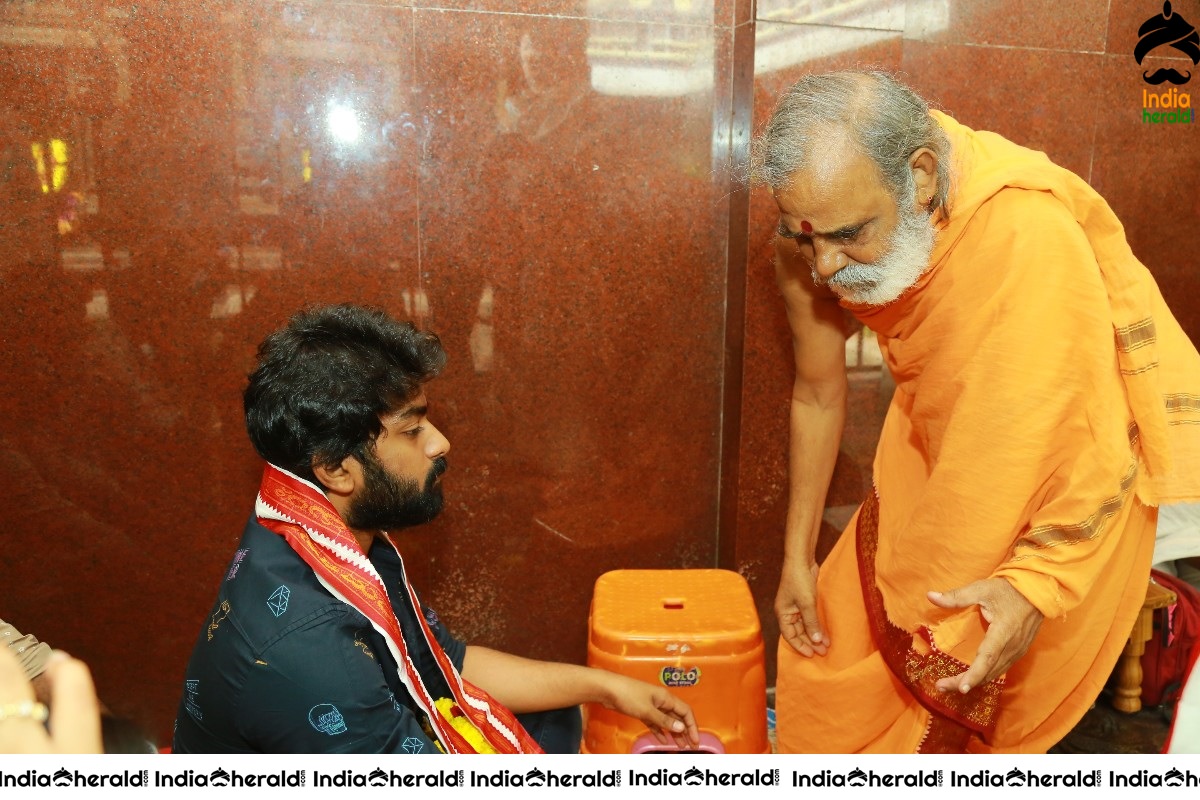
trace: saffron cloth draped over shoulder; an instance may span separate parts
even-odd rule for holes
[[[790,752],[1044,752],[1073,727],[1104,687],[1144,599],[1159,502],[1200,499],[1200,357],[1170,312],[1148,270],[1134,257],[1112,209],[1084,181],[1040,154],[933,112],[952,143],[954,177],[947,214],[939,212],[937,241],[928,271],[899,301],[884,307],[847,306],[878,335],[884,359],[897,384],[873,463],[874,490],[820,569],[818,607],[832,643],[827,656],[806,658],[780,643],[778,687],[779,749]],[[935,681],[962,672],[973,659],[987,626],[978,608],[940,609],[925,596],[996,576],[1005,578],[1046,617],[1030,649],[1004,677],[961,696],[937,693]]]

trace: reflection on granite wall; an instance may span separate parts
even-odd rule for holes
[[[1200,221],[1200,195],[1191,185],[1200,165],[1200,136],[1196,125],[1143,123],[1143,88],[1159,92],[1143,82],[1142,73],[1166,66],[1200,75],[1184,51],[1158,47],[1139,65],[1133,56],[1141,23],[1164,10],[1157,0],[1111,3],[1106,0],[879,0],[758,0],[754,92],[754,122],[762,124],[782,90],[804,74],[842,68],[875,67],[897,72],[935,105],[971,127],[996,131],[1018,143],[1046,152],[1053,160],[1087,179],[1109,202],[1123,222],[1134,252],[1156,276],[1167,300],[1193,341],[1200,341],[1200,264],[1186,240]],[[774,204],[759,192],[751,200],[739,473],[737,478],[736,563],[752,584],[769,644],[770,670],[778,631],[773,608],[785,515],[787,418],[792,366],[788,328],[771,269]],[[874,446],[892,390],[868,335],[856,334],[846,346],[851,379],[847,428],[827,501],[818,554],[826,554],[869,487]],[[1200,1],[1182,0],[1171,5],[1191,22],[1200,26]]]
[[[1131,27],[1156,10],[1109,9],[1106,0],[1037,3],[898,0],[701,0],[407,0],[366,2],[16,0],[0,7],[0,278],[4,291],[0,445],[4,500],[14,511],[0,565],[7,579],[0,616],[89,661],[107,704],[167,738],[186,660],[254,498],[260,466],[242,431],[239,394],[259,340],[303,305],[336,301],[371,303],[439,332],[451,356],[448,371],[429,388],[434,419],[454,443],[443,517],[400,538],[419,590],[460,636],[532,656],[582,661],[592,581],[608,568],[731,566],[751,579],[774,660],[774,595],[783,521],[790,344],[768,257],[774,220],[769,196],[740,191],[734,178],[749,128],[788,83],[807,71],[868,63],[899,70],[970,126],[996,129],[1079,170],[1107,195],[1192,335],[1200,334],[1200,307],[1181,303],[1196,287],[1183,237],[1200,213],[1186,180],[1196,165],[1193,127],[1143,126]],[[866,489],[875,431],[889,395],[867,336],[847,343],[853,369],[851,422],[828,503],[826,544]]]
[[[239,395],[259,341],[301,306],[337,300],[375,304],[439,332],[450,354],[449,369],[429,388],[433,418],[453,442],[447,509],[437,523],[402,536],[417,587],[460,636],[535,656],[583,661],[591,583],[608,568],[709,567],[715,557],[730,145],[732,90],[734,27],[751,30],[749,2],[529,2],[526,14],[510,14],[512,3],[86,2],[7,2],[0,11],[3,177],[0,181],[0,279],[5,287],[3,417],[0,440],[6,502],[18,515],[8,526],[2,617],[93,664],[104,700],[163,739],[169,736],[186,661],[252,504],[261,467],[242,430]]]

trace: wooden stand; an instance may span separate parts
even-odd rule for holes
[[[1112,702],[1114,708],[1121,712],[1132,714],[1142,710],[1141,687],[1143,676],[1141,657],[1144,653],[1146,644],[1153,632],[1153,614],[1156,609],[1164,608],[1176,602],[1176,595],[1170,590],[1151,580],[1148,586],[1146,597],[1129,638],[1116,666],[1116,685]]]

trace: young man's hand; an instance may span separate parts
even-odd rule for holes
[[[614,673],[606,672],[605,687],[608,698],[602,702],[606,707],[643,721],[661,744],[672,743],[681,750],[695,749],[699,744],[699,734],[691,708],[684,702],[673,695],[665,688]]]
[[[699,733],[691,708],[663,687],[605,670],[577,665],[527,659],[476,645],[468,645],[461,677],[483,689],[514,713],[537,712],[589,703],[596,703],[644,722],[661,744],[672,743],[681,749],[694,749],[699,746]]]

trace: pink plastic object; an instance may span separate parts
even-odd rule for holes
[[[726,751],[719,739],[710,733],[700,731],[699,738],[700,742],[697,748],[684,750],[669,742],[665,744],[661,743],[651,734],[644,734],[634,741],[631,752],[635,754],[658,753],[691,753],[696,752],[714,754],[724,754]]]

